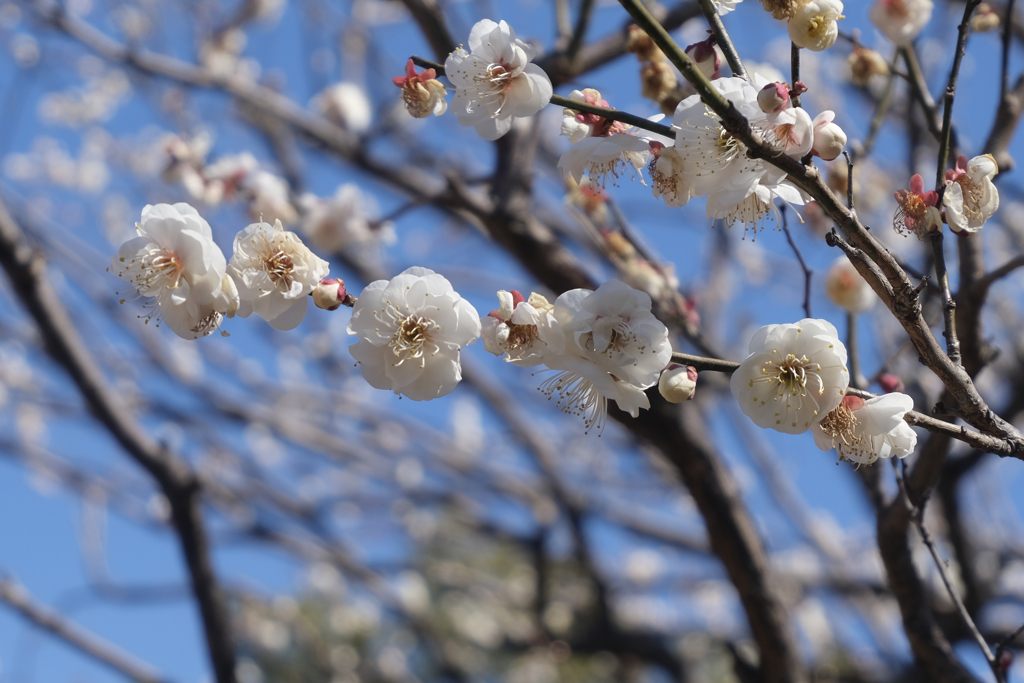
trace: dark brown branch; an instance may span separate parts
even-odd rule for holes
[[[436,59],[444,61],[450,53],[456,49],[457,43],[450,34],[441,9],[436,0],[401,0],[403,4],[409,12],[425,37],[430,44]]]
[[[76,650],[127,678],[142,683],[164,683],[165,679],[158,674],[152,667],[136,660],[131,656],[89,632],[65,619],[55,612],[36,603],[22,586],[9,579],[0,577],[0,601],[8,605],[35,626],[51,634]]]
[[[1006,172],[1012,170],[1015,166],[1015,161],[1009,152],[1009,148],[1024,111],[1024,74],[1018,78],[1013,88],[1001,97],[991,129],[984,146],[985,151],[993,155],[1000,172]]]
[[[108,387],[108,383],[81,339],[59,297],[50,284],[42,255],[32,248],[18,225],[0,202],[0,264],[7,273],[15,293],[35,321],[48,353],[71,377],[79,389],[85,403],[129,455],[152,476],[167,499],[171,510],[171,521],[184,554],[193,590],[203,621],[208,653],[218,683],[235,683],[235,659],[228,616],[221,590],[213,571],[207,536],[203,521],[197,480],[186,463],[152,440],[131,417],[128,410]]]

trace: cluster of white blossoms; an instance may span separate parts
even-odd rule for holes
[[[652,314],[650,296],[617,280],[603,283],[597,290],[576,289],[565,292],[552,303],[534,292],[527,300],[515,291],[498,293],[500,307],[481,319],[485,349],[513,364],[529,367],[545,365],[552,374],[541,383],[540,390],[564,412],[583,416],[587,430],[604,428],[608,399],[614,400],[619,408],[635,417],[651,406],[644,390],[656,384],[662,371],[669,363],[672,353],[666,326]]]
[[[909,395],[894,393],[865,400],[847,395],[849,380],[846,349],[833,325],[821,319],[805,319],[793,324],[779,324],[762,327],[752,338],[749,347],[750,354],[732,375],[731,389],[743,412],[758,426],[790,434],[812,431],[817,445],[824,451],[836,448],[839,458],[861,464],[870,464],[879,458],[906,457],[916,446],[916,435],[903,418],[914,407]]]
[[[273,226],[260,222],[249,226],[236,235],[233,255],[229,264],[215,242],[209,224],[188,203],[147,205],[137,226],[138,237],[128,240],[111,259],[111,271],[131,283],[140,296],[153,298],[156,307],[145,318],[162,320],[179,336],[188,339],[204,338],[219,327],[224,317],[245,317],[254,312],[277,329],[293,329],[305,316],[307,297],[328,272],[328,264],[311,253],[294,233],[284,231],[279,221]]]

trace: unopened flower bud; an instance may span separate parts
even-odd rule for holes
[[[695,394],[698,373],[694,367],[672,363],[662,374],[659,383],[659,391],[666,400],[672,403],[679,403],[692,399]]]
[[[859,313],[870,309],[875,304],[876,296],[874,292],[846,256],[840,256],[830,269],[826,278],[826,290],[829,297],[834,303],[850,313]]]
[[[783,110],[790,106],[790,94],[788,85],[784,83],[776,82],[764,86],[757,95],[757,102],[762,111],[767,114],[777,114]]]
[[[1001,21],[999,16],[991,6],[987,3],[981,3],[977,8],[971,20],[971,30],[975,32],[987,32],[999,28]]]
[[[686,53],[695,63],[698,69],[709,79],[715,79],[721,77],[720,70],[722,59],[721,50],[717,47],[714,36],[710,36],[707,40],[692,44],[686,48]]]
[[[888,373],[884,373],[879,377],[878,382],[884,392],[889,393],[900,392],[901,394],[904,390],[904,384],[898,376]]]
[[[871,77],[875,75],[887,75],[889,71],[888,63],[878,52],[865,48],[855,47],[848,58],[848,63],[851,70],[851,82],[858,87],[862,87],[866,85]]]
[[[842,153],[847,141],[847,137],[845,133],[838,125],[833,122],[835,116],[834,112],[827,110],[818,115],[814,120],[813,145],[811,153],[826,161],[831,161],[835,159]]]
[[[344,281],[336,278],[325,278],[313,289],[312,294],[313,299],[316,306],[322,309],[333,311],[340,307],[344,302],[347,296],[347,292]]]
[[[413,61],[410,57],[406,66],[406,76],[393,78],[392,83],[402,89],[402,98],[406,108],[414,118],[424,118],[432,114],[440,117],[447,109],[447,102],[445,98],[447,91],[445,86],[435,79],[436,73],[434,69],[427,69],[417,75]]]

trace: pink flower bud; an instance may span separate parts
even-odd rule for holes
[[[885,373],[879,377],[878,382],[885,393],[903,392],[905,387],[901,379],[895,375],[889,373]]]
[[[698,373],[694,367],[671,363],[661,376],[659,383],[659,391],[666,400],[672,403],[679,403],[692,399],[695,394]]]
[[[695,62],[698,69],[709,79],[715,79],[721,76],[720,70],[721,64],[721,51],[717,48],[714,36],[710,36],[707,40],[692,44],[686,48],[686,54]]]
[[[790,106],[790,93],[787,85],[779,82],[770,83],[762,88],[757,97],[758,104],[762,111],[767,114],[777,114],[783,110]]]
[[[347,296],[347,291],[343,280],[335,278],[325,278],[319,282],[312,292],[312,296],[315,304],[319,308],[332,311],[344,304]]]

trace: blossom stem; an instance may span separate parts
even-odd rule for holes
[[[575,101],[568,98],[556,95],[552,95],[549,101],[553,105],[570,108],[579,111],[597,115],[609,120],[618,121],[671,138],[675,138],[675,132],[671,127],[651,121],[641,116],[618,110]],[[423,68],[434,69],[438,75],[445,75],[444,65],[416,56],[412,56],[413,63]]]
[[[749,80],[749,79],[735,46],[725,28],[717,9],[712,0],[699,0],[700,7],[713,31],[716,42],[723,52],[734,75]]]
[[[866,379],[861,373],[861,367],[859,355],[857,319],[857,313],[847,312],[846,316],[847,324],[847,330],[846,345],[848,353],[848,360],[850,380],[850,386],[854,388],[861,388],[867,385]]]
[[[807,318],[812,318],[810,302],[811,290],[813,271],[809,269],[798,247],[792,237],[788,227],[788,221],[787,217],[786,206],[782,206],[780,210],[782,218],[782,229],[790,246],[794,252],[804,274],[804,299],[803,306],[805,314]]]
[[[799,93],[796,92],[796,84],[800,79],[800,47],[791,42],[791,79],[792,83],[791,98],[792,106],[797,108],[801,107],[801,101]]]
[[[886,85],[877,103],[874,115],[870,124],[869,131],[862,148],[858,154],[858,160],[867,156],[871,153],[878,135],[890,109],[895,89],[895,65],[898,60],[899,53],[897,49],[890,63],[890,72],[887,77]]]
[[[844,150],[843,154],[846,160],[848,173],[847,182],[847,204],[852,213],[854,210],[854,186],[853,182],[854,166],[854,162],[849,152]]]
[[[969,0],[966,4],[962,21],[960,25],[954,59],[944,96],[944,105],[942,129],[939,145],[936,190],[941,190],[944,184],[949,153],[951,132],[953,102],[955,94],[961,62],[964,55],[971,17],[976,7],[980,4],[981,0]]]
[[[931,233],[930,238],[934,257],[936,274],[939,287],[942,293],[944,314],[945,329],[943,334],[946,339],[947,355],[952,362],[957,365],[961,365],[960,347],[955,328],[955,314],[956,304],[951,295],[949,284],[948,274],[945,263],[943,247],[943,234],[941,230]]]

